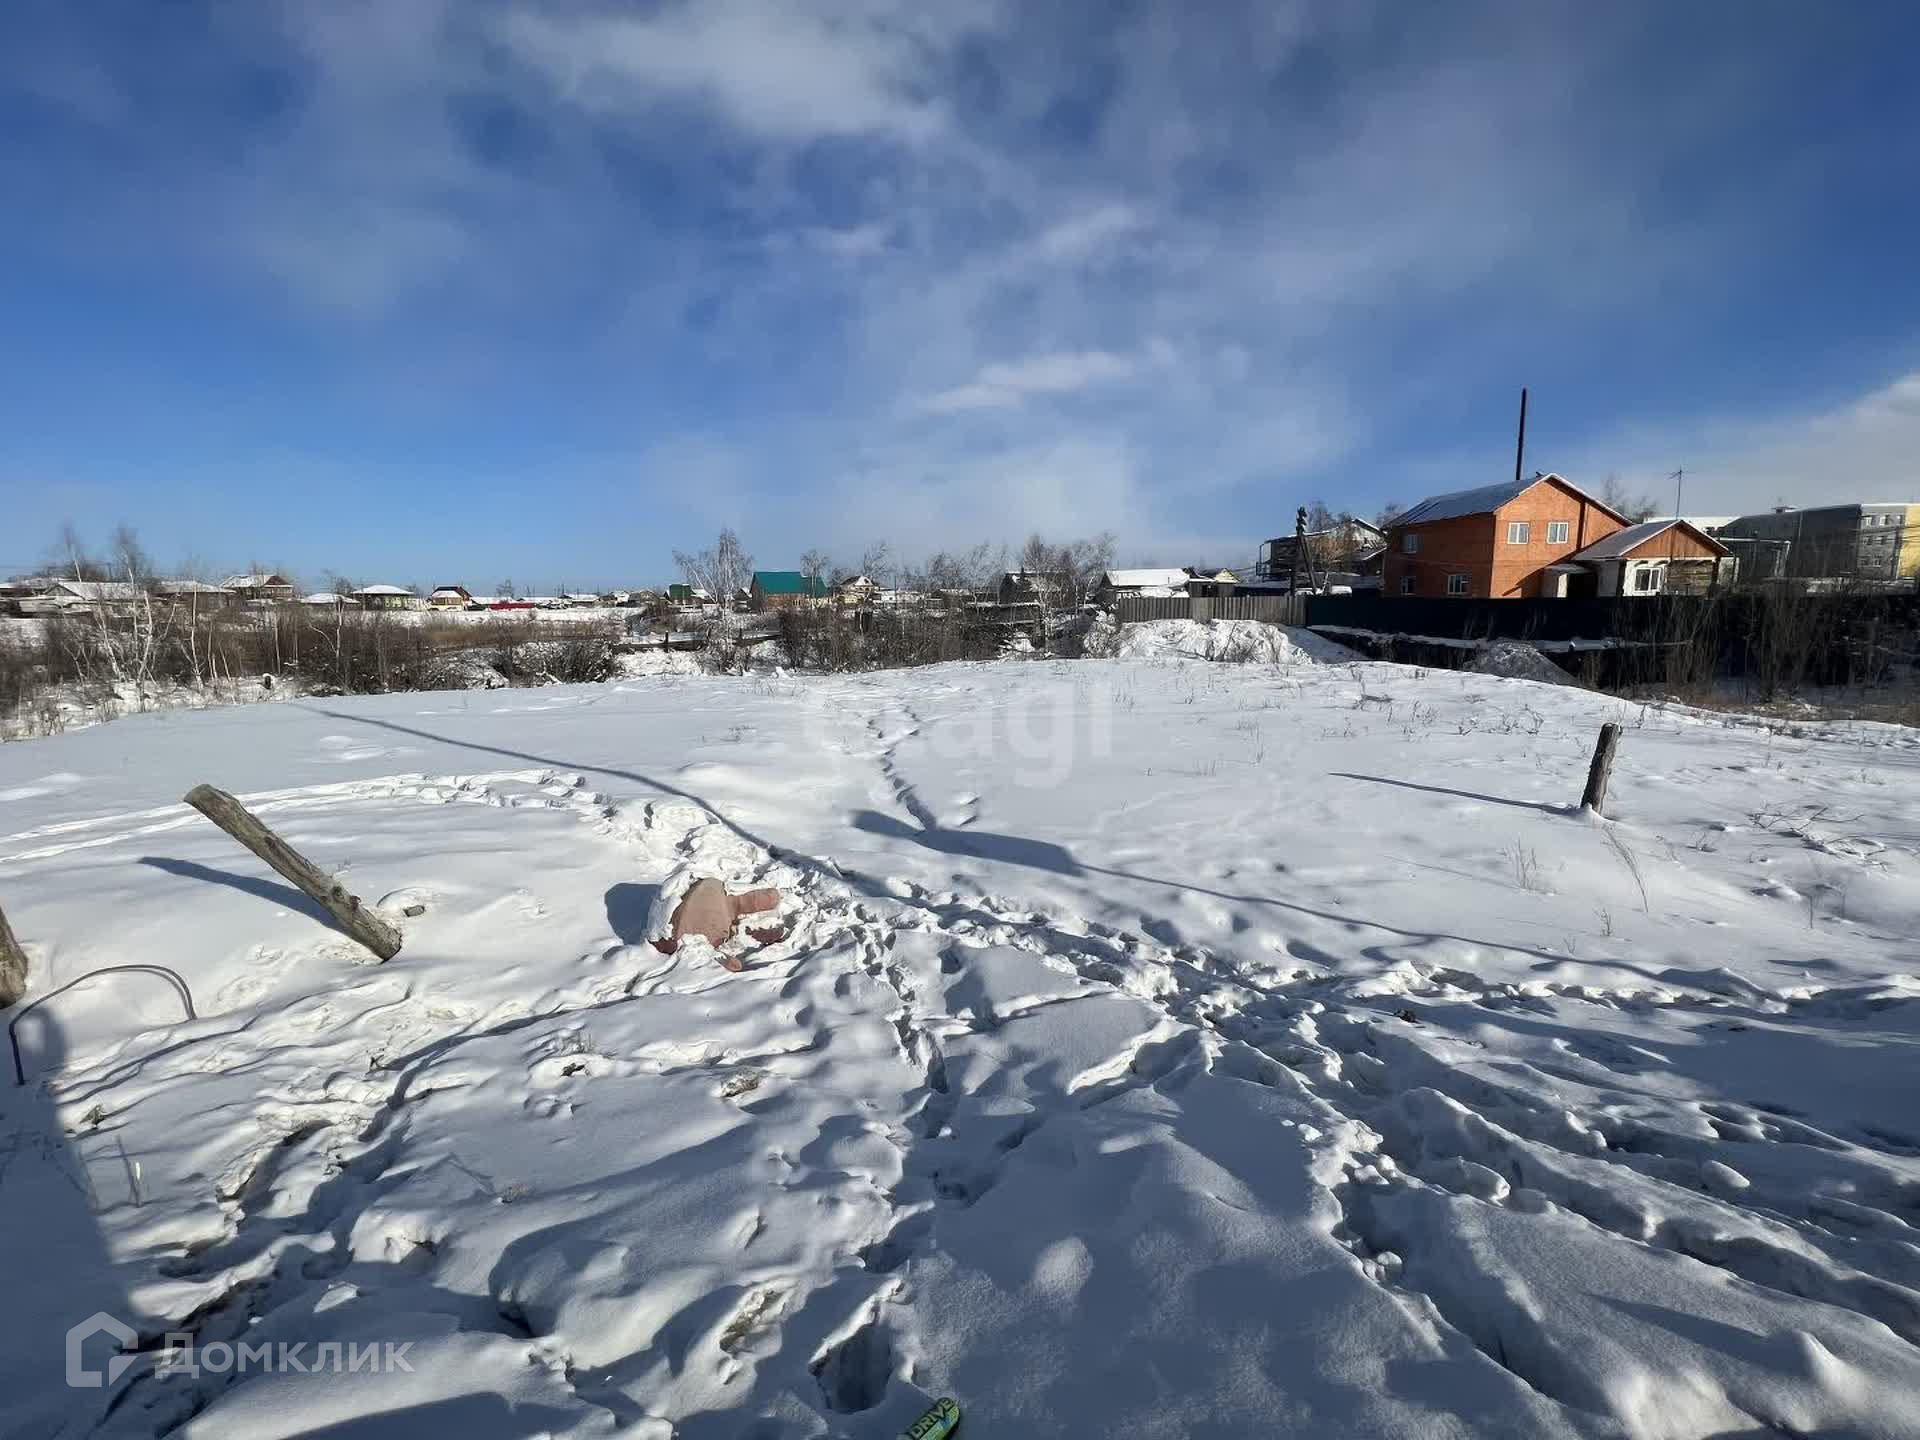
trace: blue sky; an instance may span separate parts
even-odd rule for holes
[[[647,583],[729,523],[766,567],[818,546],[845,560],[880,538],[908,557],[978,541],[1117,531],[1124,560],[1237,563],[1314,496],[1360,512],[1508,473],[1518,386],[1532,387],[1528,465],[1661,493],[1684,466],[1690,512],[1839,498],[1920,499],[1920,93],[1920,8],[1908,3],[1133,3],[738,0],[622,5],[586,0],[266,0],[245,4],[12,0],[0,21],[0,568],[31,564],[64,519],[97,537],[125,519],[163,562],[470,586]]]

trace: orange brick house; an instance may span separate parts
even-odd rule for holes
[[[1429,497],[1394,519],[1389,527],[1382,586],[1384,596],[1517,598],[1565,596],[1574,571],[1570,558],[1628,524],[1627,518],[1556,474],[1536,474],[1532,478]]]

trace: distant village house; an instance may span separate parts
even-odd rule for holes
[[[1329,571],[1348,577],[1380,575],[1387,539],[1383,529],[1352,516],[1343,516],[1328,528],[1307,531],[1304,536],[1286,535],[1265,541],[1260,547],[1254,571],[1255,581],[1292,583],[1297,561],[1303,587],[1321,582],[1316,578]]]
[[[287,578],[277,573],[266,572],[231,576],[223,581],[221,587],[238,598],[242,603],[281,603],[293,601],[296,589]]]
[[[1132,596],[1164,598],[1187,595],[1189,576],[1186,570],[1178,568],[1109,569],[1103,573],[1094,593],[1094,602],[1103,607],[1110,607],[1122,596]]]
[[[827,588],[822,579],[796,571],[756,571],[747,592],[750,605],[757,610],[777,610],[804,607],[826,596]]]
[[[418,604],[418,600],[410,590],[392,584],[376,584],[363,587],[353,592],[352,598],[365,609],[379,611],[412,609]]]
[[[866,575],[854,575],[837,581],[832,588],[834,597],[844,606],[860,606],[874,604],[882,589],[878,583]]]

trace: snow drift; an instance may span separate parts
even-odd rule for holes
[[[1097,658],[1142,659],[1177,657],[1221,662],[1284,665],[1345,662],[1362,659],[1358,654],[1302,629],[1244,620],[1159,620],[1116,625],[1104,616],[1087,638],[1086,655]]]
[[[1480,651],[1466,668],[1480,674],[1529,680],[1558,685],[1574,685],[1578,683],[1568,672],[1531,645],[1521,641],[1501,640],[1490,642]]]

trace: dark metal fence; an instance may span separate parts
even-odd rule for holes
[[[1116,618],[1121,623],[1172,619],[1215,620],[1245,620],[1272,624],[1301,625],[1306,623],[1308,595],[1233,595],[1222,597],[1156,597],[1122,596],[1116,600]]]
[[[1677,613],[1712,603],[1710,597],[1678,596],[1566,599],[1489,599],[1386,596],[1379,593],[1305,596],[1308,625],[1338,626],[1390,635],[1427,636],[1451,639],[1569,640],[1650,637],[1671,630]]]
[[[1892,666],[1920,664],[1920,597],[1901,593],[1832,594],[1763,590],[1697,595],[1571,599],[1448,599],[1376,595],[1306,596],[1306,624],[1318,630],[1364,632],[1391,642],[1513,640],[1539,642],[1604,642],[1639,652],[1637,679],[1701,677],[1714,673],[1761,677],[1769,690],[1803,683],[1850,683],[1882,677]]]

